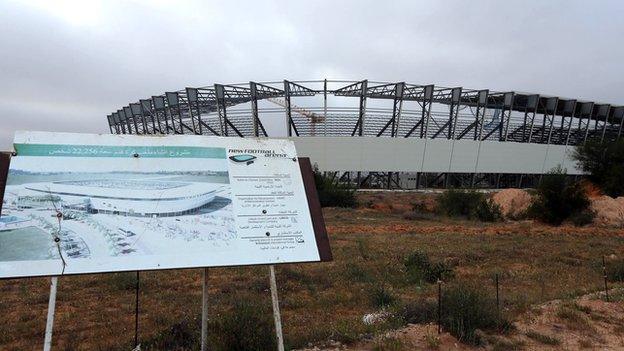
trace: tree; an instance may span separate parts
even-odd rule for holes
[[[624,195],[624,139],[621,138],[616,141],[607,142],[591,141],[577,147],[574,152],[573,157],[581,165],[581,169],[589,174],[589,179],[601,188],[605,194],[615,197]]]

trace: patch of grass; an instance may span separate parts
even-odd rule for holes
[[[399,351],[406,350],[406,346],[403,341],[398,338],[389,336],[380,336],[375,342],[373,347],[373,351]]]
[[[588,318],[583,310],[579,308],[579,305],[575,304],[561,304],[556,312],[556,316],[562,320],[570,329],[588,333],[595,331],[595,329],[590,323]]]
[[[404,321],[405,323],[416,324],[422,324],[430,322],[435,321],[437,317],[437,301],[430,299],[421,298],[405,305],[399,309],[399,313]]]
[[[264,305],[260,304],[254,300],[244,298],[236,300],[232,309],[229,313],[224,314],[221,318],[217,320],[214,326],[215,332],[215,344],[212,349],[223,351],[257,351],[272,350],[276,349],[276,343],[271,311]]]
[[[421,251],[412,251],[404,260],[404,264],[408,278],[407,278],[410,283],[422,283],[423,281],[429,283],[434,283],[440,280],[446,280],[453,277],[453,269],[448,265],[442,262],[432,262],[426,253]]]
[[[439,349],[441,342],[441,341],[438,335],[430,333],[425,334],[425,340],[426,344],[429,349]]]
[[[191,321],[185,319],[171,326],[167,329],[157,334],[153,337],[147,340],[141,342],[142,350],[181,350],[200,349],[200,319],[196,319]]]
[[[590,225],[594,221],[596,214],[596,213],[589,209],[584,209],[586,210],[579,211],[572,214],[569,218],[569,219],[575,226],[580,227]]]
[[[373,278],[369,271],[368,271],[360,265],[352,262],[348,262],[345,266],[344,274],[349,280],[362,283],[371,282]]]
[[[106,276],[111,287],[117,290],[123,291],[126,290],[134,290],[136,287],[136,272],[121,272],[119,273],[111,273]]]
[[[550,336],[533,331],[529,331],[525,333],[526,336],[543,344],[548,345],[556,346],[561,344],[561,340],[553,336]]]
[[[390,306],[397,302],[397,298],[384,284],[374,286],[370,294],[371,303],[374,307],[381,308],[385,308]]]

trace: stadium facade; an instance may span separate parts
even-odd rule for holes
[[[512,91],[505,92],[393,82],[320,80],[316,81],[284,81],[277,82],[221,84],[170,92],[131,103],[107,116],[111,134],[192,134],[243,137],[285,137],[294,139],[299,155],[308,156],[322,171],[331,172],[339,179],[364,187],[410,188],[447,186],[500,187],[534,185],[541,175],[558,166],[562,166],[572,175],[582,174],[570,155],[575,146],[591,140],[615,140],[623,135],[624,107],[578,99]]]
[[[176,216],[191,213],[211,202],[215,197],[217,189],[214,185],[203,183],[164,181],[158,180],[104,180],[64,181],[29,184],[24,188],[30,192],[40,193],[47,197],[53,196],[59,198],[61,207],[87,211],[93,213],[100,213],[131,216],[163,217],[168,216]]]

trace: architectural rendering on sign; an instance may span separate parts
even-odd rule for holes
[[[133,270],[312,261],[320,260],[293,143],[283,140],[267,141],[189,136],[157,137],[24,132],[16,134],[15,155],[11,159],[0,215],[0,277],[34,276]],[[240,163],[239,149],[253,154],[253,163],[247,154]]]
[[[389,187],[410,188],[446,185],[495,187],[529,185],[552,168],[561,165],[571,174],[580,173],[569,154],[572,148],[589,140],[613,140],[623,136],[624,106],[588,101],[582,99],[512,91],[500,92],[488,90],[393,82],[319,80],[315,81],[286,81],[234,84],[217,84],[171,92],[134,102],[107,115],[111,134],[195,134],[243,137],[255,136],[290,137],[296,143],[299,154],[309,157],[322,171],[338,171],[340,179],[364,187]]]

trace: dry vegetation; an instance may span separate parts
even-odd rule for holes
[[[362,323],[362,315],[379,310],[380,301],[394,309],[423,297],[434,297],[437,286],[426,281],[411,279],[405,264],[405,258],[416,251],[424,252],[431,261],[453,269],[444,286],[463,284],[475,285],[491,296],[495,294],[493,278],[498,273],[501,284],[502,312],[507,318],[516,319],[533,311],[532,307],[556,299],[568,299],[600,290],[603,283],[600,263],[603,255],[620,255],[624,250],[624,233],[622,229],[592,226],[576,227],[569,225],[555,227],[528,221],[485,223],[436,217],[428,212],[432,195],[404,194],[363,194],[359,199],[362,207],[355,209],[325,209],[325,215],[335,260],[326,264],[286,265],[278,267],[277,273],[287,348],[297,348],[331,339],[346,343],[354,343],[366,336],[384,335],[384,330],[401,328],[404,324],[396,318],[370,326]],[[59,282],[53,346],[58,350],[129,350],[134,338],[134,273],[62,277]],[[140,338],[148,349],[195,349],[198,338],[201,294],[201,270],[141,272]],[[0,280],[0,350],[40,349],[45,325],[49,278]],[[212,332],[215,340],[222,331],[216,323],[229,315],[235,301],[254,301],[270,309],[267,267],[210,269]],[[518,347],[532,343],[558,343],[542,329],[528,332]],[[376,341],[378,350],[400,350],[402,343],[389,336]],[[568,305],[554,316],[575,318],[574,312],[585,313]],[[436,335],[427,332],[422,335],[434,349],[441,342]]]

